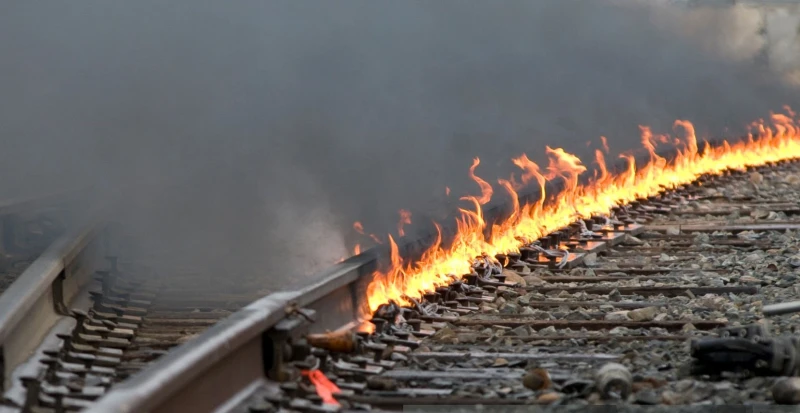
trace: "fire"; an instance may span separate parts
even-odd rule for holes
[[[480,178],[475,175],[475,170],[480,163],[479,157],[474,158],[472,166],[469,170],[469,174],[471,178],[478,184],[482,192],[481,196],[477,201],[482,205],[488,203],[491,199],[493,193],[493,189],[489,183]]]
[[[362,235],[366,235],[364,231],[363,224],[360,222],[356,221],[353,225],[354,230],[358,233]],[[378,244],[382,244],[382,241],[374,234],[369,234],[369,236],[374,242]],[[354,249],[360,252],[360,245],[357,245]],[[410,219],[410,212],[409,214],[409,221]],[[356,255],[358,254],[357,252]]]
[[[656,154],[655,148],[658,143],[672,142],[666,135],[655,135],[646,127],[641,127],[643,145],[650,152],[650,161],[638,170],[631,154],[621,157],[628,160],[628,168],[617,174],[610,173],[606,167],[603,151],[595,151],[599,173],[585,185],[579,184],[579,176],[588,170],[577,157],[558,148],[547,148],[548,166],[543,170],[524,154],[511,161],[522,170],[521,183],[514,178],[497,181],[513,202],[514,211],[507,219],[489,228],[489,237],[484,236],[486,224],[480,207],[489,201],[494,191],[491,185],[473,173],[480,162],[476,157],[468,173],[481,188],[481,196],[464,198],[473,205],[473,209],[462,209],[456,221],[457,231],[450,245],[444,247],[440,231],[437,241],[415,262],[407,262],[400,257],[394,240],[390,237],[391,263],[388,269],[376,273],[367,290],[368,307],[372,313],[380,305],[391,301],[409,305],[408,297],[420,297],[422,293],[450,283],[470,270],[471,260],[482,254],[493,256],[499,253],[517,252],[522,240],[532,241],[582,218],[608,213],[612,208],[692,181],[704,174],[720,174],[724,171],[800,157],[800,131],[793,112],[787,106],[785,114],[771,114],[770,125],[762,121],[754,123],[747,139],[714,147],[707,144],[700,151],[692,122],[677,120],[673,126],[681,135],[678,154],[670,161]],[[540,186],[543,195],[535,203],[520,205],[516,191],[530,182]],[[564,179],[567,187],[545,203],[544,189],[546,182],[556,178]],[[608,153],[607,139],[601,138],[603,149]]]
[[[407,210],[401,209],[399,211],[400,219],[397,225],[398,233],[401,237],[405,235],[404,229],[404,225],[411,225],[411,212]]]

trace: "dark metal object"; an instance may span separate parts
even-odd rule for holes
[[[632,375],[625,366],[617,363],[609,363],[601,367],[598,371],[595,384],[601,395],[605,399],[617,399],[626,400],[631,393],[632,389]]]
[[[740,338],[715,338],[691,341],[692,373],[699,375],[705,374],[712,375],[717,375],[723,372],[743,372],[761,376],[796,376],[800,371],[799,361],[797,356],[800,351],[800,337],[781,337],[756,341]]]
[[[756,323],[742,326],[733,326],[720,328],[718,332],[719,336],[723,338],[736,338],[745,339],[757,342],[769,337],[770,333],[768,325]]]
[[[766,316],[770,316],[786,314],[800,312],[800,301],[794,301],[790,302],[787,302],[768,305],[764,306],[761,312]]]

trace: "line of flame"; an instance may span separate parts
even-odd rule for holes
[[[501,223],[492,225],[489,238],[485,237],[486,224],[481,207],[492,190],[483,185],[484,181],[474,176],[476,158],[469,175],[481,185],[482,193],[481,198],[469,197],[474,206],[473,210],[461,209],[456,222],[457,230],[451,243],[446,248],[442,243],[441,231],[432,246],[415,262],[408,262],[400,257],[394,240],[389,236],[392,257],[390,268],[376,272],[367,290],[367,303],[371,314],[382,304],[390,300],[409,305],[408,297],[419,297],[425,292],[453,282],[457,276],[470,272],[470,262],[478,255],[517,252],[522,240],[531,241],[568,225],[578,219],[607,213],[614,207],[688,183],[705,174],[720,174],[727,170],[745,168],[783,160],[800,158],[800,131],[791,108],[785,107],[786,114],[771,114],[771,126],[762,121],[754,122],[747,139],[732,143],[726,142],[714,147],[707,145],[699,152],[693,125],[687,121],[676,121],[674,127],[686,133],[677,155],[670,161],[655,154],[655,143],[667,138],[653,136],[649,128],[642,127],[643,146],[650,152],[650,162],[637,170],[633,156],[621,156],[628,160],[628,168],[619,174],[610,174],[606,168],[602,152],[596,151],[600,174],[585,185],[579,185],[579,177],[586,169],[578,158],[560,149],[546,148],[550,162],[543,175],[538,166],[523,155],[512,161],[524,171],[521,184],[511,180],[499,180],[500,185],[512,196],[514,209],[512,214]],[[543,195],[535,203],[519,205],[516,190],[529,181],[537,181]],[[545,182],[558,177],[566,181],[566,188],[545,204]]]

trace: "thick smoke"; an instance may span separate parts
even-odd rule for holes
[[[287,0],[224,2],[207,0],[135,1],[82,0],[75,2],[9,2],[0,6],[0,166],[3,195],[81,182],[100,186],[105,199],[121,201],[120,224],[153,263],[165,260],[202,267],[229,279],[260,279],[267,288],[278,288],[294,276],[317,270],[345,255],[344,239],[354,219],[379,232],[393,228],[398,208],[411,208],[417,221],[437,216],[466,192],[478,191],[465,174],[474,156],[482,158],[477,173],[493,182],[510,171],[509,158],[524,152],[541,161],[545,144],[587,154],[586,142],[606,135],[615,151],[637,147],[639,123],[668,133],[675,118],[694,120],[704,135],[718,135],[795,101],[798,94],[759,61],[758,24],[743,24],[740,14],[625,2],[550,0],[499,2],[454,0],[381,2],[341,0],[333,2]],[[452,187],[451,200],[445,198],[445,185]]]

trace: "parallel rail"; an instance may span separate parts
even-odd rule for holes
[[[274,293],[259,300],[219,323],[192,341],[176,348],[137,375],[113,388],[87,411],[94,412],[126,412],[213,411],[238,398],[245,397],[249,390],[270,381],[280,381],[281,377],[275,377],[275,369],[285,349],[276,347],[281,341],[281,334],[287,334],[298,321],[298,316],[288,310],[299,307],[314,310],[317,318],[304,331],[312,333],[351,328],[358,322],[359,310],[365,303],[365,290],[375,269],[388,257],[384,248],[375,248],[336,265],[316,278],[318,283],[299,291]],[[404,256],[415,256],[428,246],[432,239],[423,239],[405,243],[400,247]],[[503,218],[509,211],[509,204],[494,204],[487,207],[484,215],[488,221]],[[536,191],[519,196],[521,203],[535,201],[540,195]],[[547,189],[549,195],[560,191],[560,182],[552,182]],[[619,163],[615,170],[625,168],[627,164]],[[669,159],[674,152],[661,154]],[[642,154],[637,160],[646,160],[646,155]]]

